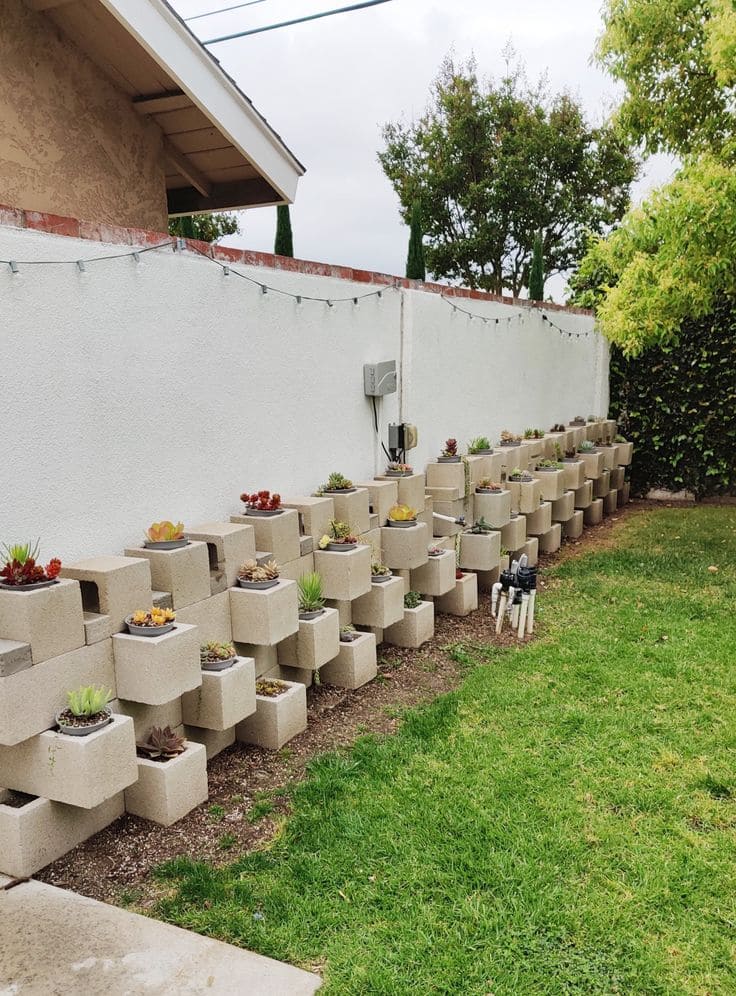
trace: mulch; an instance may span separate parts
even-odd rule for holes
[[[361,734],[390,735],[399,727],[403,710],[425,703],[460,685],[465,668],[453,660],[450,652],[453,645],[507,645],[517,643],[508,630],[497,637],[490,613],[490,595],[481,594],[478,610],[465,618],[437,614],[434,638],[418,650],[380,646],[378,679],[354,691],[318,684],[308,689],[308,729],[277,753],[236,743],[208,763],[209,799],[169,829],[127,814],[35,875],[38,880],[113,904],[133,902],[141,908],[151,904],[161,890],[150,874],[157,864],[182,855],[220,865],[269,843],[289,809],[289,797],[284,788],[305,777],[306,764],[318,754],[351,746]],[[587,530],[579,541],[566,542],[557,554],[540,557],[539,594],[544,598],[545,568],[590,550],[612,546],[615,527],[625,518],[661,503],[635,500],[598,526]],[[274,807],[264,817],[252,819],[250,814],[254,804],[263,810],[265,798]]]

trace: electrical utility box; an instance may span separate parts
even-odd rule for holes
[[[390,360],[372,364],[364,364],[363,368],[364,378],[364,392],[366,396],[379,397],[397,392],[397,380],[396,361]]]

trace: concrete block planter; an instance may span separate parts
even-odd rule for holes
[[[382,583],[373,583],[369,592],[359,597],[352,602],[352,624],[361,625],[383,629],[403,619],[405,586],[402,577],[393,577]]]
[[[609,482],[610,488],[618,490],[622,487],[625,479],[625,470],[623,466],[615,466],[610,472]]]
[[[32,798],[22,806],[8,805],[7,800],[9,793],[0,790],[0,874],[21,878],[31,876],[113,822],[124,814],[124,797],[122,791],[92,809],[84,809],[41,798]]]
[[[144,739],[153,726],[164,728],[169,725],[174,730],[183,723],[182,704],[181,696],[171,701],[160,705],[152,705],[134,702],[130,700],[116,699],[111,702],[113,712],[128,716],[133,720],[136,742]]]
[[[599,524],[602,520],[603,516],[603,500],[599,498],[594,498],[591,503],[584,511],[584,522],[586,526],[591,526]]]
[[[128,634],[116,634],[112,640],[118,696],[123,699],[155,705],[160,705],[169,702],[201,684],[201,672],[199,658],[200,636],[197,627],[178,623],[172,631],[159,637],[141,637]]]
[[[464,532],[461,537],[458,567],[464,570],[488,571],[497,567],[500,559],[501,543],[501,533],[496,531],[474,534],[470,532]]]
[[[473,496],[473,515],[475,519],[483,518],[494,528],[500,528],[510,522],[511,510],[511,492],[507,489],[498,492],[483,493],[476,491]]]
[[[574,492],[572,490],[564,492],[560,498],[552,502],[552,522],[565,522],[574,514]]]
[[[562,497],[565,488],[563,471],[554,469],[544,470],[537,469],[534,473],[535,479],[539,480],[540,488],[540,494],[545,501],[554,501]]]
[[[603,466],[605,470],[612,470],[617,464],[616,458],[617,458],[617,445],[602,445],[600,449],[603,456]]]
[[[385,629],[383,636],[385,642],[396,646],[408,648],[418,648],[434,636],[434,606],[432,602],[423,601],[416,609],[404,609],[404,616],[403,620]]]
[[[427,563],[411,571],[410,585],[412,589],[424,595],[440,596],[454,589],[456,578],[456,560],[454,552],[446,551],[442,555],[429,557]]]
[[[224,730],[214,730],[184,725],[184,734],[187,740],[204,746],[206,751],[206,758],[208,762],[228,747],[235,743],[235,727]]]
[[[0,679],[8,677],[32,666],[33,662],[30,645],[22,642],[0,639]]]
[[[266,681],[278,680],[287,682],[303,684],[307,689],[313,685],[316,672],[314,670],[304,669],[293,666],[280,664],[276,669],[263,676]]]
[[[575,437],[575,432],[573,428],[569,427],[561,432],[550,432],[545,435],[545,439],[551,443],[551,451],[550,458],[555,457],[555,444],[559,446],[560,450],[564,453],[564,451],[577,444]]]
[[[527,535],[526,522],[526,516],[522,515],[516,514],[507,524],[501,527],[501,545],[508,550],[515,550],[521,547],[525,541]]]
[[[428,530],[430,536],[433,530],[434,537],[451,537],[456,536],[464,528],[459,524],[447,521],[448,520],[433,519],[432,530]]]
[[[591,503],[593,499],[593,480],[586,480],[580,488],[575,490],[574,495],[575,495],[574,502],[576,509],[586,509]]]
[[[465,458],[470,470],[470,477],[471,485],[474,486],[482,479],[487,478],[496,481],[500,480],[503,467],[503,458],[501,453],[496,451],[489,454],[478,455],[470,454]]]
[[[280,565],[280,577],[284,579],[296,581],[300,579],[303,575],[314,571],[314,554],[310,553],[299,558],[300,559],[284,564]]]
[[[338,610],[334,608],[325,608],[322,614],[311,620],[300,620],[298,632],[277,645],[279,664],[297,667],[313,671],[318,669],[336,656],[340,648],[340,618]]]
[[[186,536],[191,540],[207,543],[210,568],[211,594],[214,594],[225,590],[236,583],[238,569],[244,562],[255,558],[255,533],[252,527],[228,522],[211,522],[198,525],[186,531]]]
[[[424,507],[424,500],[426,483],[426,479],[424,473],[416,473],[409,476],[400,478],[388,478],[383,475],[377,475],[376,480],[381,481],[388,480],[395,481],[398,486],[398,503],[408,505],[418,511],[422,511]]]
[[[437,612],[463,617],[478,609],[478,581],[475,573],[469,572],[463,574],[461,578],[456,579],[455,586],[452,590],[436,599],[434,604]]]
[[[19,671],[0,680],[0,744],[8,746],[17,744],[54,726],[56,712],[65,703],[67,690],[89,685],[103,685],[116,693],[116,685],[111,642],[109,639],[91,646],[86,646]]]
[[[576,490],[583,485],[585,478],[585,464],[581,459],[569,460],[562,460],[562,467],[563,481],[565,490]]]
[[[261,677],[278,666],[278,654],[277,645],[270,646],[236,642],[235,644],[238,656],[253,659],[255,666],[255,675],[256,679]]]
[[[342,643],[337,657],[325,665],[320,672],[321,681],[343,688],[356,689],[374,679],[377,674],[376,639],[372,633],[361,633],[357,639],[350,643]]]
[[[0,768],[5,787],[88,810],[99,805],[134,782],[137,776],[134,726],[131,717],[115,714],[111,723],[88,736],[69,736],[53,731],[46,731],[12,747],[0,747]]]
[[[517,467],[525,470],[530,458],[527,447],[522,444],[508,446],[500,446],[494,449],[494,453],[500,455],[502,469],[508,474]]]
[[[427,465],[426,474],[427,488],[452,488],[457,490],[461,496],[465,496],[466,488],[465,466],[462,461],[458,463],[431,463]]]
[[[350,601],[370,591],[372,550],[368,545],[360,544],[355,549],[345,552],[316,551],[314,555],[315,571],[321,575],[323,584],[323,593],[325,598],[346,601]],[[410,530],[391,530],[385,529],[381,531],[401,533]]]
[[[85,643],[88,645],[99,642],[109,638],[113,630],[111,617],[103,614],[89,612],[84,609],[83,614],[85,637]]]
[[[433,501],[433,512],[443,515],[447,515],[456,518],[463,516],[469,518],[472,514],[472,509],[473,503],[471,498],[461,498],[456,500],[448,501],[434,498]]]
[[[185,724],[197,727],[222,731],[233,727],[255,711],[255,663],[253,658],[237,658],[235,664],[229,669],[217,672],[203,672],[201,687],[184,694],[181,701],[183,719]]]
[[[616,455],[616,464],[623,466],[627,466],[631,464],[633,457],[633,442],[616,443],[617,450]]]
[[[619,505],[627,503],[630,499],[630,482],[624,481],[623,485],[619,491]]]
[[[327,493],[334,503],[335,517],[338,521],[348,523],[355,534],[366,532],[370,527],[370,503],[369,492],[364,487],[357,487],[354,491],[347,493]]]
[[[550,502],[544,502],[533,512],[526,516],[526,525],[527,535],[532,536],[539,536],[548,531],[552,525],[552,506]]]
[[[425,502],[427,496],[431,497],[436,505],[440,504],[444,505],[455,502],[461,502],[465,499],[459,488],[452,488],[436,487],[434,488],[427,488],[425,495]],[[437,508],[438,512],[441,509]]]
[[[377,516],[377,528],[386,525],[389,510],[399,502],[398,491],[398,479],[390,480],[376,480],[365,482],[359,482],[357,486],[368,491],[371,513]]]
[[[213,641],[227,643],[232,642],[232,631],[230,611],[230,600],[228,591],[224,591],[198,602],[177,611],[177,622],[198,627],[200,643],[205,643]]]
[[[298,559],[300,555],[299,513],[294,508],[286,508],[281,514],[265,517],[244,514],[231,516],[230,521],[235,523],[249,525],[254,529],[256,550],[270,553],[278,563],[285,563]]]
[[[285,688],[282,694],[275,697],[256,694],[256,713],[236,726],[236,737],[238,741],[252,744],[273,750],[278,750],[286,743],[305,730],[307,726],[306,687],[301,683],[283,682]]]
[[[383,562],[392,569],[399,569],[410,570],[419,567],[427,561],[427,549],[430,537],[426,524],[419,522],[413,527],[404,529],[385,527],[381,528],[381,541]]]
[[[611,488],[610,481],[610,471],[604,468],[599,477],[594,480],[593,485],[593,496],[596,498],[603,498],[607,495]]]
[[[376,556],[379,555],[381,548],[381,527],[376,526],[360,536],[361,542],[369,546]],[[423,515],[425,513],[419,513],[419,515]]]
[[[206,750],[202,744],[187,741],[185,752],[165,761],[151,760],[147,758],[137,758],[138,780],[125,793],[125,808],[130,813],[164,826],[171,826],[208,798]]]
[[[109,617],[109,630],[106,637],[126,629],[124,619],[135,610],[151,604],[151,575],[148,560],[117,556],[102,556],[82,560],[62,567],[61,576],[78,581],[81,587],[83,607],[86,611]],[[95,637],[101,637],[98,631]]]
[[[539,505],[541,497],[541,486],[537,478],[527,482],[507,481],[507,486],[511,496],[511,510],[515,512],[520,512],[524,514],[535,511]]]
[[[597,479],[601,474],[603,470],[603,454],[597,450],[596,452],[580,453],[578,455],[579,460],[583,462],[585,469],[585,477],[591,479]]]
[[[63,579],[48,587],[29,591],[0,590],[0,634],[3,639],[28,644],[31,649],[33,665],[85,646],[85,635],[81,592],[79,584],[73,580]]]
[[[611,489],[603,499],[604,507],[604,515],[610,515],[616,512],[618,504],[618,493],[616,489]]]
[[[535,566],[538,561],[539,543],[538,538],[535,536],[527,539],[523,545],[511,554],[510,560],[519,560],[522,555],[526,555],[528,559],[528,566]]]
[[[575,510],[570,518],[563,523],[563,534],[566,539],[576,539],[582,536],[584,524],[584,514],[583,510]]]
[[[348,600],[327,599],[325,603],[327,607],[336,610],[338,613],[340,627],[351,625],[353,623],[352,612],[352,607],[354,603]]]
[[[293,581],[280,579],[276,586],[263,590],[233,588],[229,589],[233,639],[238,642],[272,646],[299,630],[297,584]]]
[[[303,496],[292,496],[281,500],[281,507],[294,510],[298,513],[300,532],[304,535],[311,536],[316,544],[322,536],[328,533],[330,522],[336,518],[333,499],[329,497]]]
[[[490,592],[494,584],[500,580],[501,567],[499,562],[494,568],[488,571],[479,571],[475,572],[477,579],[478,589],[479,593],[486,592]]]
[[[592,422],[587,422],[585,427],[586,437],[589,441],[595,442],[600,437],[604,436],[606,432],[605,426],[602,419],[597,419]]]
[[[561,547],[562,530],[562,526],[560,522],[554,522],[550,529],[538,537],[539,544],[538,548],[539,552],[550,554],[556,552]]]
[[[126,557],[147,559],[150,565],[152,585],[155,589],[171,593],[173,606],[175,610],[203,600],[211,595],[210,574],[210,564],[207,544],[202,542],[191,542],[186,546],[171,550],[160,550],[134,547],[125,550]]]

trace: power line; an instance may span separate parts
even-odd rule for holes
[[[390,0],[365,0],[363,2],[294,19],[210,39],[202,42],[206,46],[256,34],[335,15],[371,7],[392,1]]]
[[[211,11],[194,15],[184,19],[188,24],[188,22],[215,15],[256,5],[266,2],[266,0],[246,0],[248,1],[231,6],[225,7]]]

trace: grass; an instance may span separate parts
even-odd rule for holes
[[[545,636],[523,649],[457,650],[470,669],[461,689],[407,715],[399,734],[380,741],[363,737],[350,752],[319,757],[293,796],[293,812],[270,848],[217,869],[178,858],[158,871],[172,888],[157,913],[172,922],[295,963],[324,970],[326,994],[461,994],[465,996],[538,996],[542,994],[733,994],[736,990],[736,629],[736,509],[710,508],[647,512],[619,527],[616,547],[565,562],[553,571],[541,607]]]

